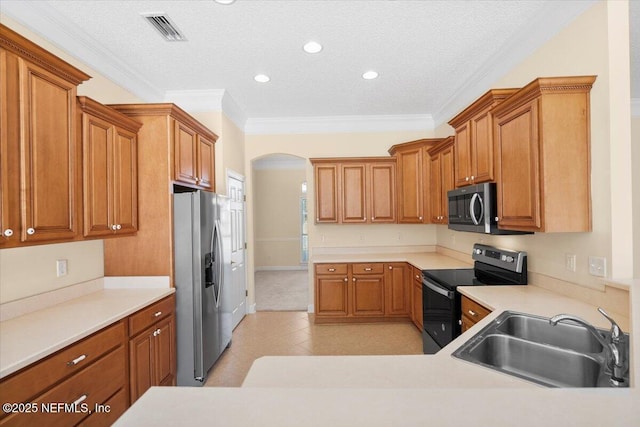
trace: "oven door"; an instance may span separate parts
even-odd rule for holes
[[[457,335],[456,333],[458,324],[456,317],[456,292],[446,289],[430,279],[423,277],[423,349],[425,354],[434,354],[453,340]]]

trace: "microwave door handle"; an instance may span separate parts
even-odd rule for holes
[[[451,292],[448,291],[432,283],[425,279],[423,279],[423,284],[433,291],[437,293],[450,299],[452,299]]]
[[[479,219],[476,218],[474,211],[475,204],[476,200],[478,200],[480,204],[481,211],[480,216],[480,218],[482,218],[484,214],[484,208],[482,199],[479,195],[478,193],[474,193],[471,199],[469,207],[470,213],[471,218],[474,224],[475,225],[479,225]]]

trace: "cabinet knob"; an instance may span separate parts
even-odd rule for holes
[[[344,282],[347,282],[348,280],[348,279],[346,276],[344,279]]]
[[[469,177],[465,177],[465,181],[469,181],[471,179]]]
[[[117,225],[115,224],[114,223],[111,227],[112,230],[115,231],[117,230]]]
[[[196,183],[200,181],[199,177],[196,176],[195,179]]]
[[[35,229],[33,228],[28,228],[27,230],[27,234],[30,235],[36,234],[35,233]]]
[[[318,216],[316,219],[316,221],[318,221],[319,223],[320,220]]]
[[[352,279],[353,282],[356,282],[357,279],[354,277]]]
[[[5,231],[4,229],[3,235],[6,237],[11,237],[13,234],[13,230],[11,229],[6,229]]]
[[[120,230],[122,228],[121,224],[117,224],[116,228],[118,229],[116,230]]]
[[[417,279],[420,279],[420,276],[419,275],[415,275],[416,280]]]
[[[372,216],[371,219],[372,221],[375,220],[375,216]]]
[[[421,216],[420,215],[419,220],[423,220],[423,217]]]
[[[393,269],[393,266],[389,266],[388,269],[391,270]]]

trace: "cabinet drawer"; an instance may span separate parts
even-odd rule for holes
[[[334,274],[347,275],[347,264],[315,264],[315,270],[316,274]]]
[[[478,322],[492,312],[491,310],[464,296],[462,296],[461,303],[462,309],[462,313],[474,322]]]
[[[175,298],[173,295],[157,302],[148,307],[141,310],[129,317],[129,336],[133,336],[137,334],[152,325],[152,324],[174,312],[175,308]]]
[[[352,264],[352,274],[382,274],[384,271],[384,264],[380,263],[359,263],[355,264]]]
[[[1,425],[6,426],[63,426],[74,425],[87,416],[90,410],[94,410],[96,404],[102,404],[111,396],[120,389],[124,388],[126,383],[126,364],[124,347],[121,346],[90,366],[33,400],[38,406],[38,412],[26,414],[13,414],[2,420]]]
[[[413,267],[411,271],[412,271],[412,276],[414,281],[418,283],[422,284],[422,271],[414,267]]]
[[[94,334],[80,342],[72,345],[10,377],[0,382],[0,394],[5,402],[26,402],[35,396],[61,380],[77,372],[95,361],[104,354],[124,343],[125,333],[124,323],[120,322]]]
[[[123,388],[111,397],[103,404],[102,408],[109,411],[109,412],[97,410],[91,415],[80,423],[79,426],[86,427],[99,427],[112,425],[126,410],[128,407],[128,400],[126,388]]]

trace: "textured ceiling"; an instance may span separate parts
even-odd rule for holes
[[[141,79],[156,93],[171,91],[225,89],[248,118],[288,117],[434,114],[478,74],[487,70],[487,64],[534,23],[545,25],[552,10],[571,19],[587,7],[590,2],[533,0],[523,1],[308,1],[240,0],[227,7],[211,1],[57,1],[25,2],[32,5],[38,2],[62,30],[90,41],[91,46],[99,46],[105,60]],[[166,12],[187,37],[188,41],[170,43],[163,40],[140,15],[148,12]],[[321,53],[312,56],[302,51],[302,44],[315,39],[325,47]],[[360,77],[368,69],[377,70],[381,77],[367,82]],[[268,84],[257,84],[252,77],[260,72],[272,77]],[[635,72],[634,93],[640,98],[640,85]],[[3,0],[4,7],[8,12],[13,1]],[[108,70],[96,69],[109,76]],[[23,15],[21,21],[29,25]]]

